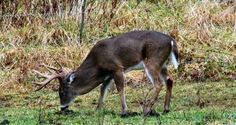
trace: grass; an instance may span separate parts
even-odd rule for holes
[[[235,62],[236,46],[235,2],[201,1],[188,1],[184,0],[168,1],[142,1],[137,5],[136,0],[130,0],[123,3],[118,2],[114,11],[114,15],[112,19],[110,17],[112,6],[111,2],[92,1],[88,3],[85,22],[83,43],[78,45],[78,40],[80,19],[79,14],[75,13],[70,15],[60,15],[55,12],[53,16],[46,17],[39,11],[46,6],[40,4],[40,1],[35,1],[30,3],[37,9],[31,10],[25,6],[27,2],[18,0],[20,3],[14,14],[18,14],[35,12],[35,16],[26,16],[14,18],[10,16],[0,18],[0,109],[0,124],[60,124],[151,124],[194,124],[198,125],[205,124],[236,124],[236,88],[235,84],[236,72],[236,66]],[[141,115],[127,118],[120,118],[119,114],[121,109],[119,99],[117,93],[110,93],[106,100],[105,108],[100,111],[95,111],[98,95],[98,89],[76,99],[75,103],[70,107],[76,112],[68,115],[58,114],[59,108],[59,99],[56,92],[57,86],[49,86],[48,89],[38,92],[31,91],[35,88],[31,82],[40,80],[30,71],[34,69],[42,71],[46,71],[39,66],[42,62],[55,67],[55,59],[64,66],[75,69],[79,66],[91,48],[98,40],[118,35],[131,30],[154,30],[166,33],[172,35],[177,41],[178,47],[180,51],[181,65],[177,72],[172,70],[169,71],[174,77],[178,81],[174,89],[171,111],[169,114],[158,117],[150,117],[146,118]],[[140,107],[139,102],[143,100],[143,92],[149,92],[150,85],[139,85],[146,82],[138,79],[142,78],[135,73],[130,75],[135,77],[134,84],[127,86],[127,99],[130,110],[140,112],[142,111]],[[162,112],[163,104],[164,91],[162,91],[156,111]],[[9,9],[16,7],[17,0],[9,3],[6,1],[2,3]],[[193,81],[203,81],[199,83],[193,83]],[[64,3],[67,7],[71,3]],[[68,13],[66,9],[64,13]]]
[[[99,93],[98,89],[96,89],[86,95],[81,96],[76,99],[75,103],[72,104],[71,109],[75,112],[70,114],[59,114],[59,99],[57,93],[51,90],[45,90],[38,92],[28,92],[24,94],[11,94],[1,97],[0,118],[0,122],[8,122],[11,124],[40,124],[38,123],[47,124],[99,124],[105,124],[103,125],[112,124],[193,124],[197,125],[210,124],[236,124],[236,86],[235,82],[205,82],[203,83],[177,83],[173,91],[173,95],[171,107],[171,112],[167,114],[163,114],[159,117],[143,117],[142,114],[136,116],[125,118],[121,118],[120,115],[121,108],[118,95],[116,91],[112,93],[110,92],[106,98],[105,104],[103,109],[99,111],[95,110]],[[139,102],[143,100],[142,91],[147,91],[150,86],[136,83],[136,85],[130,85],[126,87],[127,92],[127,100],[130,111],[135,111],[140,113],[143,111],[140,107]],[[160,96],[160,101],[156,109],[159,113],[163,111],[163,105],[164,89]]]

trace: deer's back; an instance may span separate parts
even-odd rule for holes
[[[147,49],[157,49],[162,46],[165,45],[169,46],[172,39],[172,38],[165,34],[159,32],[151,31],[133,31],[121,35],[116,37],[111,38],[99,41],[92,49],[87,58],[93,58],[94,63],[100,67],[110,70],[114,70],[117,68],[123,68],[125,69],[131,66],[138,64],[141,60],[145,59],[148,53]]]

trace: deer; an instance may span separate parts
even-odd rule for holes
[[[71,70],[60,66],[60,70],[47,65],[43,65],[50,71],[51,75],[44,74],[34,69],[36,73],[47,79],[37,83],[41,85],[36,91],[40,90],[50,83],[53,79],[58,79],[59,83],[59,90],[58,90],[60,99],[61,111],[69,111],[69,106],[77,96],[85,94],[89,92],[100,85],[100,95],[98,102],[97,109],[101,109],[104,103],[104,99],[112,80],[114,80],[115,85],[120,98],[122,111],[121,112],[121,116],[126,116],[132,113],[128,108],[126,101],[124,73],[134,70],[144,69],[145,72],[152,86],[152,93],[150,98],[143,108],[143,112],[144,116],[150,116],[160,114],[155,111],[155,105],[158,100],[159,94],[163,86],[166,86],[166,92],[163,113],[168,113],[170,110],[170,105],[172,93],[172,88],[174,83],[172,78],[169,74],[167,68],[167,64],[170,60],[176,70],[179,64],[179,58],[177,45],[175,39],[168,35],[160,32],[143,30],[141,31],[132,31],[113,37],[98,41],[92,48],[85,59],[77,69]]]

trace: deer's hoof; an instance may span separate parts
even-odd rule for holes
[[[135,116],[140,114],[137,112],[126,112],[121,114],[121,118],[122,118],[130,117]]]
[[[61,115],[66,115],[73,114],[75,112],[73,110],[66,109],[62,110],[55,113]]]
[[[61,111],[63,112],[64,111],[69,110],[69,108],[68,110],[69,106],[64,106],[66,107],[61,107]]]
[[[165,110],[164,109],[163,114],[166,114],[170,112],[170,110]]]
[[[145,113],[144,114],[145,117],[152,116],[160,117],[159,116],[161,115],[159,113],[154,110],[150,110],[149,112]]]
[[[61,114],[65,114],[65,115],[74,113],[74,111],[73,110],[69,110],[69,106],[68,106],[61,108]]]
[[[66,115],[73,114],[75,112],[72,110],[66,109],[68,110],[62,111],[62,114]]]
[[[98,111],[102,109],[102,106],[97,106],[96,109]]]

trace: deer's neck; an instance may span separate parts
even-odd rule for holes
[[[100,71],[94,66],[85,66],[87,67],[82,66],[80,67],[79,67],[75,73],[76,78],[75,79],[74,86],[76,93],[78,93],[80,95],[85,94],[89,92],[93,89],[97,87],[98,85],[102,83],[106,75]]]

